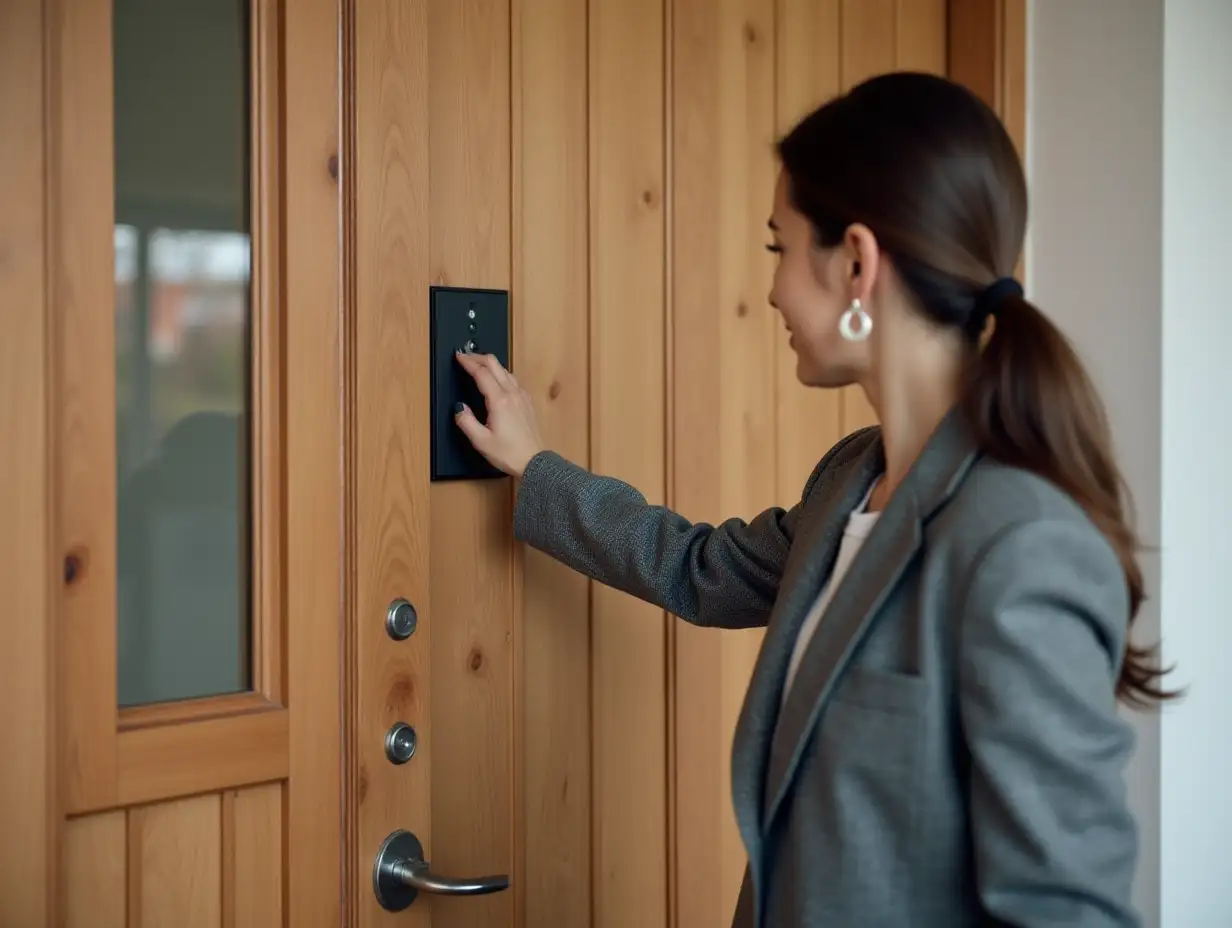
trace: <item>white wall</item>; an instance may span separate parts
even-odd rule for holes
[[[1163,565],[1162,610],[1166,660],[1175,660],[1192,690],[1183,708],[1163,719],[1161,755],[1162,909],[1165,926],[1232,926],[1232,807],[1227,804],[1228,783],[1232,782],[1232,695],[1227,688],[1228,661],[1232,654],[1232,488],[1228,475],[1232,446],[1232,289],[1228,269],[1232,251],[1232,60],[1226,54],[1232,35],[1232,3],[1227,0],[1166,0],[1164,5],[1163,154],[1163,462],[1162,477]]]
[[[1232,164],[1232,64],[1221,62],[1219,44],[1232,35],[1232,3],[1227,0],[1033,0],[1029,6],[1028,169],[1033,198],[1028,250],[1028,290],[1077,343],[1105,396],[1146,544],[1160,546],[1160,555],[1145,557],[1152,598],[1135,628],[1143,641],[1164,637],[1165,661],[1179,664],[1173,683],[1196,683],[1188,700],[1156,717],[1133,712],[1140,744],[1127,780],[1141,830],[1142,852],[1135,897],[1148,926],[1191,928],[1232,924],[1232,807],[1222,804],[1221,788],[1232,776],[1232,703],[1211,685],[1221,680],[1219,662],[1232,656],[1225,617],[1232,602],[1232,545],[1221,540],[1232,521],[1232,490],[1218,472],[1232,446],[1220,424],[1232,399],[1232,321],[1216,276],[1232,254],[1227,222],[1232,221],[1232,170],[1218,163]]]

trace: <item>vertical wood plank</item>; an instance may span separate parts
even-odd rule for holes
[[[1000,34],[1005,0],[947,0],[948,28],[948,76],[978,94],[991,108],[999,109],[1002,87]]]
[[[350,905],[358,926],[385,924],[388,918],[369,891],[371,855],[394,828],[411,829],[436,858],[430,794],[437,744],[430,717],[433,642],[445,623],[430,600],[429,567],[430,533],[428,417],[427,294],[429,283],[429,2],[366,1],[354,4],[354,161],[347,180],[354,185],[354,353],[350,361],[355,393],[348,408],[353,420],[354,580],[356,664],[352,699],[356,700],[354,800],[360,805]],[[397,721],[409,722],[419,733],[418,750],[411,763],[396,768],[382,754],[384,733]],[[417,631],[402,643],[388,638],[380,619],[396,597],[409,599],[419,614]],[[409,925],[429,925],[433,906],[415,907],[399,916]]]
[[[1002,81],[1003,93],[999,113],[1018,150],[1019,158],[1026,159],[1027,72],[1027,0],[1003,0],[1002,33],[999,38],[1002,52]]]
[[[899,34],[897,24],[898,0],[842,0],[841,19],[841,87],[845,91],[869,77],[896,69],[896,48]],[[840,431],[845,435],[876,422],[876,414],[860,386],[848,386],[841,390]]]
[[[840,17],[841,39],[841,87],[844,91],[869,78],[895,69],[897,30],[897,0],[842,0]]]
[[[998,113],[1022,159],[1026,157],[1027,32],[1026,0],[947,0],[948,22],[948,76],[975,92]],[[1025,254],[1020,260],[1015,273],[1021,278],[1025,275]]]
[[[841,37],[840,22],[841,0],[778,0],[776,33],[777,117],[779,132],[785,135],[800,118],[841,91]],[[796,378],[796,356],[786,341],[780,338],[776,343],[776,366],[778,373],[776,412],[776,442],[777,454],[776,497],[780,505],[788,506],[797,501],[808,477],[820,458],[842,437],[841,392],[806,388]]]
[[[277,928],[282,925],[283,785],[269,784],[237,791],[231,791],[223,797],[224,867],[230,866],[230,871],[223,874],[223,887],[229,887],[231,910],[223,912],[224,925],[234,928]]]
[[[5,590],[5,609],[13,619],[5,624],[5,646],[0,651],[0,706],[4,707],[9,756],[20,760],[0,764],[0,892],[0,924],[57,924],[56,888],[59,874],[54,657],[51,532],[51,451],[48,427],[50,310],[45,280],[47,219],[44,210],[46,140],[44,136],[44,4],[36,0],[18,0],[0,5],[0,132],[7,141],[0,149],[0,293],[0,463],[0,590]]]
[[[511,525],[511,492],[506,480],[441,483],[431,487],[432,757],[432,820],[436,823],[428,850],[435,866],[452,873],[509,872],[513,861],[512,799],[513,715]],[[430,0],[428,35],[431,266],[434,281],[459,286],[510,289],[511,269],[510,0]],[[433,899],[433,925],[512,924],[514,893],[468,898]]]
[[[695,520],[712,519],[721,502],[722,422],[715,398],[722,369],[722,317],[737,312],[737,305],[720,305],[721,220],[731,200],[721,201],[722,158],[723,96],[718,83],[723,60],[723,16],[720,4],[703,0],[672,0],[671,139],[671,311],[672,339],[671,502],[674,509]],[[714,891],[723,871],[724,789],[721,704],[723,643],[716,633],[679,624],[675,630],[674,707],[675,925],[685,928],[723,923],[723,893]]]
[[[68,928],[125,928],[127,907],[127,817],[123,810],[86,816],[69,821],[65,827],[63,868],[72,877],[64,881],[64,925]],[[50,922],[6,921],[6,924],[54,924]]]
[[[166,925],[178,928],[219,928],[222,922],[221,833],[221,798],[218,793],[133,809],[129,811],[129,866],[139,870],[139,879],[129,879],[130,891],[137,890],[129,900],[129,928],[154,928]]]
[[[61,556],[74,556],[79,566],[59,605],[62,640],[63,767],[68,811],[106,806],[114,801],[116,790],[116,540],[114,196],[111,6],[109,0],[49,3],[54,15],[51,77],[55,94],[51,154],[52,267],[50,299],[56,310],[57,502],[57,540]]]
[[[284,294],[297,324],[285,328],[285,549],[287,577],[295,579],[285,589],[286,614],[293,623],[285,641],[287,702],[290,709],[290,777],[288,786],[284,880],[288,924],[304,928],[342,925],[343,858],[339,838],[343,823],[341,677],[343,522],[340,452],[342,446],[339,201],[338,184],[338,0],[298,0],[284,7],[285,102],[285,190],[294,192],[285,201]]]
[[[587,31],[587,5],[577,0],[521,0],[515,5],[513,353],[518,379],[534,398],[546,445],[584,467],[589,463]],[[525,551],[522,563],[520,705],[522,775],[520,844],[523,852],[524,925],[569,926],[591,923],[590,785],[590,582],[539,552]]]
[[[236,851],[235,842],[236,817],[235,810],[236,790],[227,789],[221,793],[220,848],[221,860],[220,883],[221,909],[221,928],[234,928],[237,916],[235,894],[236,863],[235,858]]]
[[[947,62],[947,0],[896,0],[896,19],[895,66],[896,70],[917,71],[945,75]]]
[[[591,302],[591,464],[596,470],[621,477],[639,488],[652,503],[666,500],[665,474],[664,121],[664,0],[591,0],[589,21]],[[665,618],[662,612],[607,588],[596,587],[593,594],[594,780],[594,926],[663,926],[667,917],[667,796]]]
[[[674,3],[672,184],[674,505],[691,519],[715,522],[733,516],[749,518],[775,502],[776,445],[775,434],[776,352],[782,329],[766,301],[773,265],[764,248],[776,171],[772,145],[776,134],[775,8],[761,0],[678,0]],[[718,925],[731,917],[746,861],[731,809],[728,774],[731,737],[761,637],[761,631],[715,633],[682,625],[677,628],[676,677],[678,925]]]

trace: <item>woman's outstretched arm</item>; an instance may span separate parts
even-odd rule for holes
[[[468,408],[458,411],[457,423],[478,451],[504,472],[521,478],[515,513],[515,536],[593,579],[657,605],[695,624],[731,628],[766,625],[801,517],[803,506],[819,476],[846,441],[837,445],[815,469],[798,504],[789,509],[771,508],[748,522],[733,518],[716,526],[692,522],[662,506],[651,505],[636,489],[617,479],[596,475],[543,448],[531,399],[494,357],[461,355],[458,363],[475,378],[488,406],[488,422],[482,425]]]
[[[652,505],[634,488],[619,480],[590,473],[551,452],[540,452],[526,467],[515,510],[515,536],[593,579],[657,605],[695,624],[738,629],[766,625],[798,523],[801,506],[769,509],[748,522],[732,518],[717,526],[692,522],[664,507]]]

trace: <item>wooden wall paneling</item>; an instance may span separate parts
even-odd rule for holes
[[[283,924],[283,816],[284,788],[282,784],[273,783],[247,789],[225,791],[222,796],[222,875],[223,897],[222,928],[276,928]]]
[[[511,495],[508,480],[438,483],[431,488],[431,532],[432,714],[432,863],[448,874],[511,872],[513,861],[513,602],[511,553]],[[435,282],[458,286],[509,289],[511,280],[510,0],[430,0],[428,36],[431,268]],[[433,899],[434,925],[512,924],[515,892],[482,897]],[[424,341],[414,349],[423,356]]]
[[[977,93],[990,107],[998,108],[1002,94],[1001,49],[1000,37],[1004,15],[1004,0],[947,0],[948,24],[948,76]]]
[[[776,113],[779,134],[787,133],[800,118],[841,91],[841,37],[840,22],[841,0],[777,0],[776,59],[777,94]],[[842,393],[803,387],[796,377],[796,357],[785,338],[776,342],[777,395],[776,402],[776,442],[777,454],[776,495],[778,504],[788,507],[798,500],[808,477],[822,456],[844,435],[841,421]]]
[[[0,923],[19,925],[58,924],[56,890],[59,880],[55,656],[51,492],[52,449],[48,423],[50,318],[46,275],[48,226],[44,200],[46,141],[44,134],[45,88],[44,4],[37,0],[17,0],[0,4],[0,132],[21,142],[0,147],[0,290],[0,462],[0,590],[5,590],[5,645],[0,651],[0,703],[3,707],[8,757],[20,759],[0,764],[0,902]]]
[[[62,908],[65,928],[125,928],[127,921],[127,814],[122,810],[85,816],[70,820],[65,827],[62,863],[65,873],[72,876],[62,882],[63,894]],[[57,924],[53,922],[14,922],[7,922],[15,925]]]
[[[1004,0],[1000,43],[1002,58],[1002,96],[999,113],[1016,145],[1020,158],[1026,159],[1027,77],[1027,0]]]
[[[114,343],[114,170],[112,86],[99,76],[112,74],[111,5],[107,0],[51,3],[53,47],[50,74],[55,96],[49,161],[52,187],[51,288],[49,297],[56,309],[57,507],[56,541],[60,557],[73,559],[74,568],[59,602],[62,658],[63,770],[68,811],[101,808],[114,804],[117,785],[116,724],[117,719],[115,358]]]
[[[284,299],[297,321],[285,329],[285,571],[295,582],[287,586],[283,600],[290,621],[284,642],[289,730],[289,781],[286,788],[283,886],[287,923],[298,928],[323,928],[344,923],[342,910],[343,860],[338,838],[343,822],[342,702],[343,682],[339,648],[342,632],[344,536],[340,458],[343,446],[342,357],[339,218],[339,12],[337,0],[297,0],[283,9],[285,71],[284,188],[295,193],[284,200]],[[383,609],[368,625],[379,626]],[[376,847],[363,849],[367,862]]]
[[[896,0],[895,70],[919,71],[944,75],[946,71],[948,36],[947,0]]]
[[[272,928],[283,923],[283,785],[267,785],[82,816],[70,820],[66,826],[63,867],[73,878],[65,881],[64,922],[65,928],[155,928],[162,925],[184,925],[205,928]]]
[[[761,0],[732,0],[719,4],[697,0],[674,2],[672,88],[672,272],[673,506],[692,519],[716,522],[733,515],[748,518],[775,502],[776,444],[775,440],[776,342],[783,330],[766,300],[773,266],[765,247],[775,179],[775,8]],[[675,729],[676,745],[677,925],[714,925],[731,917],[746,858],[731,810],[728,776],[731,736],[761,639],[761,631],[719,632],[680,625],[676,628]]]
[[[588,240],[587,7],[577,0],[515,0],[513,47],[513,363],[519,382],[533,396],[547,446],[584,467],[589,464]],[[521,602],[518,706],[521,880],[514,887],[523,895],[517,916],[528,926],[571,926],[591,923],[590,582],[540,552],[520,549]]]
[[[948,30],[947,74],[972,90],[998,113],[1018,150],[1020,158],[1026,158],[1027,30],[1026,0],[947,0]],[[1025,278],[1025,255],[1015,271],[1020,280]]]
[[[628,480],[654,502],[665,502],[666,388],[665,349],[664,0],[591,0],[589,22],[591,459],[594,469]],[[667,770],[665,617],[661,611],[598,585],[593,592],[592,670],[594,695],[593,724],[594,926],[662,926],[667,918]]]
[[[353,87],[345,94],[354,114],[353,165],[346,175],[347,212],[355,223],[349,261],[353,261],[353,351],[349,357],[354,394],[348,408],[352,423],[354,534],[355,667],[350,699],[355,701],[349,800],[359,805],[350,894],[351,920],[360,927],[381,924],[387,917],[370,893],[371,857],[389,832],[399,827],[414,831],[436,860],[431,798],[437,729],[430,724],[433,640],[444,625],[431,598],[429,464],[427,397],[429,393],[427,295],[429,284],[429,74],[430,18],[428,3],[364,2],[347,7],[354,21]],[[397,768],[384,758],[383,734],[397,721],[409,722],[420,736],[412,762]],[[405,597],[419,612],[417,631],[406,642],[390,640],[381,623],[389,603]],[[427,924],[425,907],[403,913],[408,924]]]
[[[166,925],[178,928],[220,928],[222,921],[222,822],[220,793],[207,795],[160,804],[134,808],[129,811],[127,851],[129,925],[133,928],[153,928]]]
[[[896,48],[898,37],[897,16],[899,0],[842,0],[840,20],[841,29],[840,76],[841,88],[844,92],[867,78],[896,69]],[[876,421],[876,415],[860,386],[849,386],[841,390],[841,405],[840,432],[845,435]]]

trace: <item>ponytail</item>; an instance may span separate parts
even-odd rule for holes
[[[1140,544],[1132,525],[1131,496],[1113,455],[1111,433],[1102,402],[1069,341],[1044,314],[1015,291],[998,300],[992,334],[974,364],[964,403],[979,444],[990,457],[1034,473],[1059,487],[1078,503],[1112,546],[1124,571],[1130,601],[1128,621],[1131,626],[1145,597],[1143,574],[1136,557]],[[1116,693],[1126,703],[1143,708],[1178,695],[1161,687],[1163,673],[1156,663],[1157,648],[1127,644]]]

